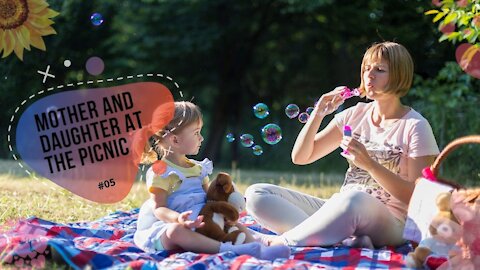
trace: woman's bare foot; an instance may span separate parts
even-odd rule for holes
[[[342,244],[346,246],[349,246],[355,248],[363,248],[374,249],[373,243],[372,242],[369,236],[365,235],[361,235],[363,236],[352,237],[354,238],[348,238],[342,241]]]
[[[261,243],[266,246],[269,246],[271,241],[271,238],[276,237],[275,235],[263,234],[265,233],[258,232],[249,228],[247,228],[247,230],[252,236],[254,240]]]
[[[270,246],[279,245],[286,245],[286,244],[283,237],[279,236],[272,236],[269,240],[269,244]]]

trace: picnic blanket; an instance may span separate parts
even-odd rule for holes
[[[127,212],[116,212],[95,221],[63,224],[52,222],[35,217],[17,222],[13,228],[0,235],[0,259],[2,263],[31,268],[43,268],[47,260],[57,257],[74,269],[216,269],[355,269],[407,269],[404,265],[405,254],[411,250],[411,246],[405,245],[395,249],[389,248],[374,250],[344,247],[321,248],[317,247],[292,248],[292,256],[288,259],[277,259],[273,261],[262,260],[246,255],[239,256],[231,252],[227,252],[215,254],[198,254],[190,252],[171,252],[147,253],[135,246],[133,239],[139,210],[135,209]],[[253,229],[264,233],[268,231],[257,224],[250,215],[243,214],[240,222]]]

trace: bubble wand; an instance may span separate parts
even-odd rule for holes
[[[360,91],[356,88],[351,89],[347,87],[344,87],[344,89],[340,94],[340,95],[344,101],[345,100],[355,96],[360,96]],[[328,105],[324,110],[324,112],[327,112],[329,108],[328,109]],[[336,98],[335,96],[332,102],[335,101],[335,97]],[[315,105],[316,107],[316,104]]]
[[[360,91],[356,88],[351,89],[347,87],[346,86],[340,95],[345,100],[354,96],[360,96]]]
[[[352,130],[350,126],[348,125],[344,125],[343,130],[343,134],[344,136],[351,137],[352,135]],[[348,150],[344,149],[342,153],[346,155],[350,155],[349,154]]]

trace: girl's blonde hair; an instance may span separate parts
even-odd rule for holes
[[[146,145],[141,159],[141,163],[146,164],[150,164],[160,159],[163,155],[164,150],[161,144],[162,141],[169,133],[178,134],[186,127],[199,121],[202,120],[202,114],[198,106],[191,102],[181,101],[174,103],[175,109],[174,115],[171,121],[162,129],[158,131],[153,135],[149,139]]]
[[[389,74],[389,80],[386,89],[385,89],[387,93],[392,93],[400,97],[406,95],[410,88],[412,83],[414,67],[412,58],[406,48],[400,44],[393,42],[384,42],[380,43],[373,44],[365,53],[361,65],[361,84],[359,88],[360,92],[365,96],[365,87],[363,75],[365,70],[365,66],[372,62],[377,61],[385,60],[388,62]]]

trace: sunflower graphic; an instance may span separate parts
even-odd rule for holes
[[[46,50],[45,44],[41,36],[56,34],[55,30],[50,26],[54,23],[51,19],[60,13],[48,8],[49,6],[47,2],[43,0],[0,0],[0,53],[3,51],[2,59],[14,52],[19,59],[23,61],[23,49],[30,50],[30,45],[44,51]]]

